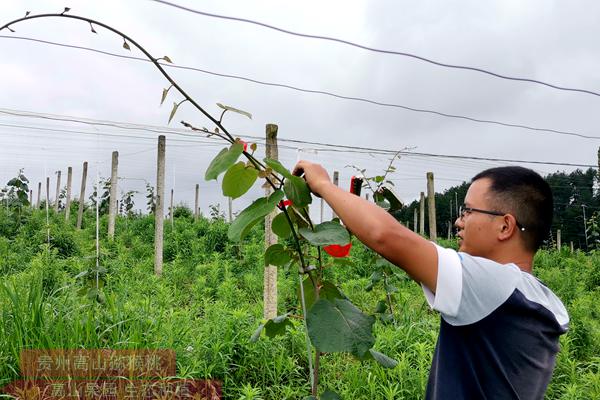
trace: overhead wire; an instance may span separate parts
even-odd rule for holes
[[[384,107],[391,107],[413,112],[430,114],[442,117],[464,120],[477,123],[489,124],[511,128],[523,129],[539,133],[547,133],[579,137],[585,139],[600,140],[600,136],[596,136],[588,135],[577,132],[567,131],[549,128],[543,128],[520,124],[485,119],[427,109],[412,107],[395,103],[383,102],[357,96],[348,96],[326,91],[302,88],[287,84],[268,82],[231,74],[219,73],[198,68],[166,63],[160,63],[164,67],[178,69],[190,70],[216,76],[241,80],[250,82],[261,85],[285,88],[301,92],[324,95],[341,99],[361,102]],[[150,62],[147,58],[138,57],[118,54],[91,48],[54,42],[38,39],[25,37],[0,35],[0,38],[28,40],[57,46],[89,51],[111,56],[139,61]]]
[[[412,58],[445,68],[465,70],[489,75],[498,78],[508,80],[532,83],[563,91],[568,91],[588,94],[600,97],[600,93],[592,90],[567,87],[530,78],[516,77],[498,73],[484,68],[453,64],[438,61],[411,53],[397,51],[386,49],[380,49],[360,44],[347,40],[326,36],[301,33],[278,27],[258,21],[244,18],[221,15],[193,9],[163,0],[149,0],[151,1],[203,16],[220,19],[246,23],[277,31],[283,33],[299,37],[328,41],[338,43],[373,52]]]
[[[406,156],[420,156],[434,158],[442,158],[464,160],[471,160],[503,162],[546,165],[568,166],[573,167],[598,168],[597,165],[548,161],[526,160],[484,157],[455,155],[429,153],[410,151],[400,151],[400,154]],[[361,152],[385,154],[392,155],[398,153],[398,151],[386,149],[356,146],[290,139],[277,139],[283,141],[290,143],[315,145],[326,147],[318,151],[341,152],[346,153]],[[154,140],[155,138],[131,135],[117,135],[105,133],[100,134],[98,133],[45,128],[31,127],[31,129],[54,131],[68,133],[78,133],[86,135],[95,135],[132,138],[149,140]],[[72,118],[64,121],[77,122],[93,125],[97,123]],[[170,131],[163,130],[158,133],[171,133],[189,137],[193,135]],[[21,128],[27,128],[27,126],[12,124],[0,124],[0,126],[5,126]],[[105,122],[97,124],[110,126],[121,128],[116,122],[109,123]],[[31,115],[20,115],[30,117],[52,119],[57,118]],[[251,135],[239,135],[241,137],[264,139]],[[135,128],[126,128],[153,131],[157,131],[154,129],[149,129],[141,127]],[[0,113],[7,113],[13,115],[19,115],[14,113],[9,113],[0,108]],[[169,140],[182,142],[186,139],[171,139]]]

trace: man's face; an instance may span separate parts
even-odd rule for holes
[[[459,236],[459,251],[465,252],[471,255],[476,256],[486,257],[497,243],[497,226],[498,218],[493,216],[478,212],[467,212],[461,217],[456,218],[455,225],[459,230],[457,235]],[[466,207],[484,210],[493,210],[493,208],[489,203],[488,196],[488,192],[491,182],[488,178],[483,178],[475,181],[471,184],[467,192],[464,203]]]

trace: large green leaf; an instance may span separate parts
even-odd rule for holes
[[[223,172],[230,168],[237,160],[241,154],[243,150],[243,145],[240,143],[233,143],[229,148],[225,148],[221,150],[217,156],[213,159],[206,171],[205,176],[205,180],[209,180],[216,179]]]
[[[253,226],[262,218],[263,218],[271,212],[282,199],[284,195],[281,190],[277,190],[268,197],[263,197],[258,199],[240,213],[237,217],[231,224],[228,230],[228,238],[235,242],[241,241]]]
[[[274,244],[269,247],[265,252],[264,259],[265,265],[283,266],[289,262],[292,258],[289,250],[285,249],[283,245],[279,244]]]
[[[323,298],[325,299],[332,300],[336,298],[343,299],[348,299],[332,282],[328,281],[322,281],[321,286],[319,292],[319,298]],[[308,311],[316,301],[316,297],[314,287],[310,278],[306,278],[303,282],[304,291],[305,299],[305,303]],[[297,296],[300,297],[300,294]]]
[[[319,400],[342,400],[341,396],[334,392],[328,389],[321,394]]]
[[[282,212],[275,216],[272,221],[272,225],[271,228],[274,233],[281,238],[284,239],[288,238],[291,234],[291,229],[285,214]]]
[[[301,178],[296,176],[290,176],[285,180],[283,188],[284,192],[288,199],[292,200],[294,206],[299,207],[305,207],[312,202],[312,197],[309,190],[308,186],[305,181]]]
[[[394,368],[399,362],[389,357],[384,354],[377,351],[373,349],[369,349],[364,355],[363,357],[358,357],[361,361],[370,360],[375,360],[381,365],[386,368]]]
[[[258,177],[258,171],[253,166],[247,166],[242,160],[229,168],[225,174],[223,179],[222,186],[223,194],[234,199],[240,197],[250,189]]]
[[[277,160],[273,159],[265,158],[264,160],[266,164],[270,167],[276,172],[289,179],[293,176],[289,170],[285,167]]]
[[[329,221],[316,225],[314,231],[307,227],[298,229],[300,234],[313,245],[318,246],[323,246],[335,244],[342,245],[347,245],[350,241],[350,236],[347,230],[343,226],[338,223]]]
[[[285,314],[276,317],[267,321],[265,325],[265,333],[269,338],[273,338],[276,336],[285,334],[286,327],[293,327],[293,323],[288,317],[289,314]]]
[[[250,342],[256,342],[259,338],[263,330],[264,330],[267,337],[272,338],[281,335],[285,334],[287,326],[293,327],[293,323],[289,318],[289,313],[284,314],[268,320],[257,328],[250,339]]]
[[[348,300],[335,298],[331,301],[321,297],[312,307],[308,313],[307,318],[308,331],[311,340],[315,347],[324,352],[348,352],[361,358],[373,345],[375,340],[372,334],[372,326],[375,321],[375,317],[365,314]]]

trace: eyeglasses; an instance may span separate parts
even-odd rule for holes
[[[502,212],[485,210],[474,208],[468,207],[464,205],[462,205],[459,209],[459,217],[461,220],[463,219],[465,214],[469,214],[473,212],[477,212],[490,215],[497,216],[503,216],[507,214]],[[517,226],[520,230],[521,231],[525,231],[525,227],[524,227],[515,219],[515,221]]]

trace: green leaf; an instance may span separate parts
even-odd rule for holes
[[[325,392],[324,391],[320,397],[320,400],[342,400],[341,396],[334,392],[328,389]]]
[[[174,117],[179,106],[179,103],[174,102],[174,104],[169,117],[168,123],[170,123],[173,118]]]
[[[241,212],[231,224],[228,230],[228,238],[235,242],[241,241],[253,226],[262,218],[271,213],[278,203],[284,196],[282,190],[277,190],[268,197],[259,198]]]
[[[275,336],[284,335],[288,326],[293,327],[292,321],[288,318],[289,314],[284,314],[268,320],[265,324],[265,334],[270,338],[274,338]]]
[[[283,266],[291,260],[291,256],[289,250],[285,249],[283,245],[279,244],[274,244],[269,247],[265,252],[264,257],[265,266],[271,265],[278,266]]]
[[[288,238],[291,234],[291,229],[286,217],[282,211],[273,218],[271,228],[274,233],[279,237],[283,239]]]
[[[289,170],[285,167],[277,160],[273,159],[266,158],[265,157],[264,162],[276,172],[289,179],[293,176]]]
[[[387,294],[391,294],[399,291],[398,290],[395,286],[394,286],[390,284],[386,284],[388,285],[385,285],[385,290]]]
[[[299,233],[314,246],[323,246],[335,244],[344,245],[350,243],[350,236],[347,230],[341,225],[337,223],[329,221],[314,226],[314,231],[309,228],[300,228]]]
[[[312,307],[308,313],[307,318],[308,331],[311,340],[315,347],[324,352],[349,352],[361,358],[373,345],[375,340],[372,334],[372,326],[375,321],[375,317],[365,314],[348,300],[344,299],[337,299],[329,300],[320,298]]]
[[[382,300],[380,300],[377,304],[374,313],[381,314],[383,314],[387,309],[387,305],[386,301]]]
[[[250,189],[257,179],[258,175],[258,171],[253,167],[247,167],[243,161],[240,161],[229,168],[225,174],[223,179],[222,186],[223,195],[230,197],[234,199],[240,197]]]
[[[310,395],[308,396],[306,396],[302,399],[305,400],[318,400],[317,397]]]
[[[319,299],[326,299],[332,301],[337,298],[338,299],[348,299],[332,282],[328,281],[324,281],[321,283],[321,287],[319,291]],[[305,298],[305,302],[307,310],[310,310],[316,299],[314,287],[310,278],[306,278],[303,282]],[[297,296],[300,297],[300,292]]]
[[[376,283],[382,280],[383,279],[383,275],[381,271],[374,271],[370,277],[370,279],[372,283]]]
[[[243,150],[243,145],[239,143],[234,143],[228,148],[224,148],[219,153],[211,162],[205,173],[205,180],[209,180],[216,179],[223,172],[230,168],[237,160],[241,154]]]
[[[294,206],[302,208],[308,206],[312,201],[312,197],[309,188],[304,179],[296,176],[290,176],[285,180],[283,189],[288,199],[292,200]]]
[[[250,342],[255,343],[259,338],[265,325],[264,323],[262,324],[260,324],[253,334],[250,339]]]
[[[248,112],[229,106],[221,104],[222,103],[217,103],[217,106],[225,110],[226,110],[238,113],[248,117],[250,119],[252,119],[252,115]]]
[[[382,366],[386,368],[395,368],[398,363],[396,360],[389,357],[384,354],[377,351],[373,349],[369,349],[365,354],[364,357],[359,357],[359,359],[363,361],[368,360],[374,360],[378,362]]]

